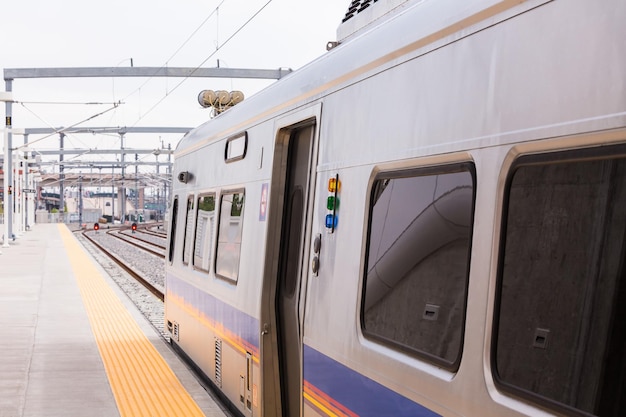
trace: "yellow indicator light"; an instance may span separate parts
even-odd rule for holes
[[[331,192],[338,192],[340,189],[341,182],[339,181],[335,178],[330,178],[328,184],[328,191]]]

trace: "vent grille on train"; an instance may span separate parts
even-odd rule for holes
[[[173,322],[168,320],[167,323],[167,329],[172,335],[172,339],[173,337],[175,341],[179,341],[179,326],[177,322]]]
[[[337,39],[338,43],[342,43],[351,37],[355,36],[363,30],[386,21],[390,18],[406,8],[423,2],[425,0],[352,0],[337,30]]]
[[[363,11],[371,5],[379,0],[353,0],[350,5],[346,14],[342,20],[342,24],[343,23],[355,16],[357,14]]]
[[[172,338],[173,336],[174,340],[179,341],[179,324],[176,322],[174,322],[173,325],[172,334]]]
[[[222,352],[222,340],[217,338],[215,340],[215,380],[216,384],[220,389],[222,386],[222,368],[221,370],[222,362],[221,354]]]

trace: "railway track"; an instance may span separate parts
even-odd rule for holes
[[[164,301],[164,286],[163,279],[148,271],[144,270],[141,264],[153,265],[154,261],[150,257],[156,257],[159,262],[165,258],[165,246],[152,242],[148,242],[135,236],[129,236],[125,233],[126,229],[120,228],[116,228],[105,231],[82,231],[81,235],[134,279],[142,285],[161,301]],[[118,244],[111,244],[110,239],[116,240]],[[103,236],[111,238],[103,240]],[[119,242],[123,242],[120,246]]]
[[[142,237],[141,234],[154,237],[154,235],[138,230],[134,233],[129,229],[113,229],[105,231],[107,234],[118,239],[122,240],[127,243],[160,257],[164,259],[166,246],[165,242],[165,238],[158,237],[162,242],[156,242],[148,238]]]

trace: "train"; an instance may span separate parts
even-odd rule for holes
[[[174,153],[166,262],[165,324],[173,343],[240,416],[614,416],[626,414],[626,237],[626,3],[622,0],[352,0],[326,53],[184,135]]]

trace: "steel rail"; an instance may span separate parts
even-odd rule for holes
[[[125,271],[145,287],[154,295],[162,301],[164,301],[164,294],[161,290],[157,288],[133,269],[120,259],[114,254],[88,235],[87,231],[83,230],[82,235],[86,238],[103,253],[106,255],[118,265]]]

